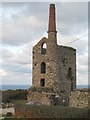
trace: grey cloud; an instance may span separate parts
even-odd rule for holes
[[[86,54],[78,56],[77,60],[78,58],[78,62],[79,66],[83,68],[82,70],[87,72],[88,72],[88,71],[87,67],[88,69],[88,54]],[[81,69],[79,69],[80,70],[81,72]],[[87,69],[87,70],[86,70],[86,69]]]
[[[75,2],[77,3],[63,3],[56,5],[58,6],[57,11],[57,23],[60,23],[56,26],[58,26],[58,31],[61,31],[61,35],[62,33],[63,35],[65,34],[69,35],[68,34],[70,35],[71,34],[76,34],[79,32],[77,31],[82,32],[82,30],[86,31],[88,28],[88,3],[81,3]]]
[[[76,48],[78,56],[79,55],[85,55],[83,54],[88,53],[88,39],[87,38],[85,39],[86,38],[79,40],[73,44],[72,45]]]
[[[2,0],[2,2],[50,2],[52,1],[44,0]],[[80,1],[76,0],[61,0],[61,2],[89,2],[89,0],[78,0]],[[60,0],[56,0],[53,2],[60,2]]]
[[[28,84],[26,85],[31,85],[32,83],[31,78],[31,74],[16,74],[12,72],[6,76],[2,77],[2,84],[19,84],[17,85],[21,84],[19,85],[23,84],[22,85]]]
[[[2,65],[4,70],[8,71],[9,75],[5,77],[3,77],[3,82],[9,81],[10,78],[10,82],[13,83],[15,82],[11,82],[15,80],[18,83],[22,83],[22,80],[24,83],[24,79],[28,81],[28,83],[31,81],[29,81],[31,78],[31,67],[32,61],[31,63],[32,57],[31,59],[32,53],[32,48],[43,36],[47,32],[48,14],[48,10],[49,4],[47,3],[28,3],[24,2],[26,3],[4,3],[8,6],[6,7],[11,7],[14,9],[18,9],[19,7],[19,11],[15,14],[13,14],[9,20],[3,21],[3,43],[1,44],[6,44],[12,47],[15,46],[18,48],[19,46],[23,46],[21,48],[17,50],[16,54],[11,52],[12,50],[12,48],[9,52],[7,49],[4,49],[4,52]],[[58,38],[58,42],[61,43],[61,40],[63,44],[64,45],[75,38],[76,39],[79,34],[83,35],[85,30],[85,34],[87,30],[87,13],[86,15],[87,9],[87,3],[60,3],[56,3],[57,17],[57,26],[58,34],[62,36],[64,41],[63,43],[62,39],[61,39]],[[83,74],[86,70],[87,64],[86,59],[83,59],[83,57],[86,57],[85,54],[87,51],[87,40],[86,38],[82,40],[74,43],[75,44],[70,44],[70,46],[75,47],[79,56],[82,55],[81,59],[80,57],[79,60],[79,67],[80,65],[78,72],[80,76],[79,78],[81,79],[82,78],[81,75],[82,75],[84,79],[84,75],[87,73]],[[23,65],[23,63],[25,63],[29,61],[30,59],[30,63]],[[83,68],[84,69],[85,67],[85,71],[80,70]],[[17,69],[15,71],[15,68],[19,68]],[[25,76],[23,75],[28,74]],[[20,82],[17,81],[20,80]],[[10,54],[10,58],[9,56]],[[82,59],[82,63],[81,61]],[[83,66],[84,64],[84,68]],[[14,77],[13,75],[14,73]]]
[[[19,13],[15,14],[12,15],[12,19],[8,20],[7,19],[3,22],[2,29],[3,30],[2,33],[3,44],[18,45],[22,45],[26,43],[30,42],[30,38],[32,40],[36,38],[37,36],[37,38],[41,35],[42,35],[46,28],[45,27],[45,21],[44,23],[42,18],[41,20],[39,17],[34,16],[31,12],[29,14],[31,15],[26,14],[29,12],[26,12],[31,10],[26,10],[25,8],[23,12],[23,8],[21,12],[20,10]],[[37,31],[40,31],[40,33],[39,35]],[[28,4],[26,8],[29,6]],[[21,5],[20,7],[22,7]]]
[[[58,39],[58,44],[62,44],[66,46],[70,46],[76,49],[77,55],[83,55],[87,53],[88,53],[88,36],[85,36],[83,39],[81,34],[78,38],[76,35],[66,36],[68,35],[65,36],[64,34],[64,36],[59,34]],[[80,38],[82,39],[79,39]],[[76,40],[76,41],[75,42],[75,40]]]
[[[7,44],[16,45],[22,45],[29,42],[30,38],[32,40],[41,36],[47,31],[48,19],[48,3],[36,3],[32,2],[34,3],[15,3],[15,6],[14,3],[10,3],[10,7],[11,6],[13,5],[15,7],[18,6],[22,9],[21,10],[19,13],[12,15],[12,19],[15,19],[12,21],[13,20],[7,21],[7,19],[5,24],[4,22],[3,29],[3,43]],[[87,3],[56,3],[57,13],[57,29],[62,35],[66,35],[77,34],[79,30],[79,33],[85,31],[86,33],[87,27]],[[7,7],[9,4],[8,2]],[[38,32],[39,30],[39,34]]]
[[[13,63],[6,62],[2,62],[2,69],[6,71],[8,72],[6,73],[10,73],[11,72],[12,73],[13,71],[14,74],[18,74],[16,73],[21,74],[19,73],[23,74],[27,74],[25,73],[30,74],[31,72],[31,64],[30,63],[24,64],[18,64],[11,62]],[[11,74],[11,75],[12,75],[13,74]]]
[[[5,48],[3,49],[0,48],[0,54],[2,55],[2,59],[9,59],[13,57],[13,53],[9,50]]]
[[[4,69],[4,70],[9,72],[10,71],[14,72],[18,73],[16,72],[23,73],[30,73],[31,71],[31,56],[27,54],[23,51],[23,47],[21,50],[22,51],[20,51],[16,53],[14,53],[8,50],[9,49],[5,49],[1,50],[3,51],[3,54],[1,55],[3,55],[1,63],[2,65],[2,69]]]

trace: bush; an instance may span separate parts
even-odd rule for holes
[[[67,107],[53,106],[38,105],[37,106],[35,105],[28,105],[30,106],[22,105],[16,105],[15,108],[16,113],[16,117],[23,117],[38,118],[88,118],[88,109],[86,108],[80,109],[82,108],[75,108]]]
[[[4,103],[8,103],[12,102],[12,100],[22,99],[26,100],[27,98],[27,94],[28,94],[27,90],[23,90],[17,89],[19,90],[12,90],[2,91],[2,102]]]

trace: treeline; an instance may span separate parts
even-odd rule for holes
[[[2,102],[5,103],[9,103],[13,101],[13,100],[17,100],[18,98],[18,100],[22,99],[26,100],[27,98],[28,91],[26,90],[16,89],[18,90],[12,90],[2,91]]]

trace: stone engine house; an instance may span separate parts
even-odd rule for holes
[[[69,103],[70,92],[76,89],[76,51],[75,49],[71,47],[63,46],[57,44],[57,37],[56,24],[55,5],[56,4],[50,4],[49,11],[49,15],[48,32],[48,38],[44,37],[33,47],[33,56],[32,75],[32,87],[29,91],[28,97],[28,101],[32,101],[38,103],[38,104],[42,104],[51,105],[51,104],[56,105],[68,105]]]

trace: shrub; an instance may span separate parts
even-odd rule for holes
[[[28,94],[27,90],[23,90],[17,89],[19,90],[12,90],[2,91],[2,102],[5,103],[9,103],[13,100],[22,99],[26,100],[27,98],[27,94]]]
[[[28,117],[33,118],[88,118],[88,109],[86,108],[80,109],[82,108],[75,108],[67,107],[53,106],[38,105],[28,105],[30,106],[22,105],[18,105],[20,106],[15,106],[16,114],[16,116]]]

